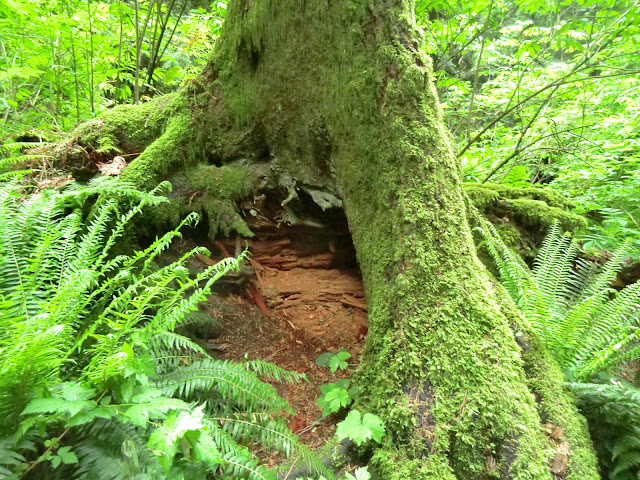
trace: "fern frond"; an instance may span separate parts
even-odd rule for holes
[[[210,359],[203,348],[172,330],[179,325],[212,321],[211,317],[194,314],[214,282],[231,270],[237,270],[246,253],[239,259],[226,259],[191,278],[184,262],[196,254],[209,254],[204,247],[195,248],[170,265],[158,268],[152,263],[180,233],[179,227],[156,240],[145,250],[111,258],[113,248],[130,221],[146,205],[156,205],[166,200],[158,190],[146,194],[114,179],[100,179],[87,186],[70,184],[61,192],[52,189],[27,197],[15,182],[0,184],[0,335],[0,415],[9,420],[1,425],[3,431],[27,434],[36,430],[55,435],[62,421],[67,429],[65,444],[71,444],[81,463],[77,466],[66,465],[60,475],[90,480],[161,478],[177,472],[187,478],[205,478],[207,474],[237,478],[275,478],[275,473],[263,466],[247,448],[237,443],[252,440],[265,446],[311,459],[311,455],[277,417],[292,410],[271,385],[261,382],[257,375],[293,382],[305,377],[257,360],[241,365]],[[171,463],[151,447],[167,431],[176,436],[169,441]],[[20,447],[2,455],[16,461],[31,460]],[[98,203],[87,221],[85,203],[98,198]],[[180,226],[195,224],[197,217],[192,214]],[[189,444],[190,448],[178,449],[178,444]],[[239,426],[231,429],[230,418]],[[185,420],[173,425],[171,419]]]
[[[185,398],[191,398],[196,392],[203,392],[219,396],[220,400],[227,404],[234,405],[245,411],[281,411],[292,413],[292,409],[286,401],[278,396],[274,388],[270,385],[260,381],[255,373],[247,370],[243,366],[227,361],[216,360],[208,358],[199,360],[175,370],[162,374],[157,384],[166,395],[172,396],[177,394]]]
[[[228,467],[224,470],[224,475],[234,479],[259,480],[277,480],[277,476],[276,472],[258,464],[258,460],[250,457],[246,454],[238,455],[228,454],[223,458]]]
[[[245,362],[246,368],[255,372],[261,377],[274,380],[278,382],[285,382],[291,384],[299,383],[303,381],[309,382],[306,374],[290,371],[280,367],[272,363],[257,359]]]
[[[211,417],[221,423],[223,430],[227,432],[235,439],[249,439],[273,450],[282,453],[288,458],[297,457],[299,464],[307,466],[311,472],[329,478],[333,477],[332,473],[327,469],[317,455],[305,445],[300,443],[297,436],[290,431],[284,420],[261,414],[249,414],[245,415],[229,415],[225,417]]]
[[[550,230],[534,262],[534,268],[532,272],[505,246],[491,225],[485,225],[481,231],[486,242],[487,248],[499,269],[501,281],[539,337],[560,364],[570,370],[575,379],[587,380],[601,370],[605,370],[640,353],[640,285],[636,284],[625,288],[611,299],[614,292],[610,285],[628,248],[624,246],[617,250],[610,262],[598,274],[596,267],[583,261],[577,261],[578,247],[576,241],[562,235],[557,223]]]

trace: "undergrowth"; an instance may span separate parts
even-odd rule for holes
[[[531,271],[520,257],[504,244],[492,225],[487,224],[482,231],[486,246],[497,266],[501,282],[539,337],[563,368],[570,379],[588,381],[601,371],[610,371],[621,362],[636,358],[640,352],[639,334],[638,327],[640,323],[640,283],[635,283],[618,292],[611,285],[627,252],[628,246],[624,245],[615,251],[611,259],[601,268],[594,263],[578,258],[579,246],[575,240],[561,234],[557,223],[552,227],[534,261],[534,267]]]
[[[520,257],[506,246],[492,225],[487,223],[480,231],[485,239],[484,245],[496,263],[502,284],[513,299],[538,336],[562,367],[571,388],[577,397],[579,408],[587,419],[603,472],[610,480],[630,480],[640,478],[640,390],[616,377],[625,361],[637,360],[640,350],[639,333],[640,315],[640,282],[630,285],[618,292],[611,286],[629,247],[624,245],[616,250],[610,260],[603,267],[579,258],[580,248],[576,241],[562,234],[557,224],[551,228],[530,270]]]
[[[276,451],[309,464],[312,471],[330,475],[286,427],[285,416],[293,410],[270,385],[257,377],[291,382],[300,381],[302,376],[259,361],[240,364],[214,359],[199,345],[174,331],[176,327],[212,319],[196,312],[198,303],[205,298],[214,282],[228,272],[237,269],[244,257],[227,259],[193,276],[185,265],[190,257],[210,254],[203,246],[194,248],[172,264],[160,267],[155,261],[185,226],[197,223],[197,215],[190,215],[175,229],[156,239],[147,249],[119,255],[114,251],[135,216],[146,206],[162,204],[167,183],[146,194],[122,182],[102,178],[84,186],[73,184],[60,191],[51,189],[27,195],[18,181],[0,183],[0,331],[0,457],[0,478],[85,479],[190,479],[219,478],[276,479],[276,471],[263,465],[256,453]]]

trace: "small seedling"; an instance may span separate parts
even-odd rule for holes
[[[338,411],[343,407],[345,407],[351,404],[353,400],[352,392],[349,390],[350,380],[346,379],[342,379],[336,382],[325,384],[320,387],[322,394],[317,400],[317,404],[323,409],[322,416],[325,417]]]
[[[348,366],[347,359],[351,358],[351,354],[347,351],[343,349],[337,352],[326,352],[319,356],[316,361],[316,365],[323,367],[329,367],[331,372],[334,373],[339,369],[344,371]]]
[[[385,428],[381,419],[376,415],[370,413],[366,413],[361,417],[360,411],[356,410],[352,410],[348,415],[345,420],[337,424],[336,436],[341,440],[348,438],[352,440],[356,445],[360,446],[368,440],[371,439],[381,444],[381,440],[385,433]]]

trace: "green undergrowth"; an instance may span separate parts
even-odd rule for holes
[[[260,480],[277,479],[277,472],[261,464],[260,452],[274,451],[307,465],[314,473],[332,476],[286,426],[286,417],[293,411],[270,384],[260,380],[296,382],[305,378],[260,360],[238,364],[213,358],[200,345],[175,331],[176,327],[212,323],[212,318],[196,311],[217,279],[239,268],[244,257],[227,259],[194,275],[185,265],[194,255],[209,255],[204,247],[193,248],[171,264],[159,267],[154,260],[180,235],[180,228],[197,223],[197,215],[191,214],[145,249],[116,254],[115,250],[130,222],[150,205],[159,206],[166,202],[166,183],[147,194],[122,181],[99,179],[86,186],[70,184],[62,191],[49,189],[27,195],[24,187],[15,182],[0,184],[0,349],[0,460],[1,478],[143,479],[148,478],[186,479],[225,478]],[[92,209],[86,207],[100,195],[103,200]]]
[[[637,328],[640,323],[640,284],[635,283],[619,291],[614,290],[611,285],[629,249],[629,243],[618,249],[602,267],[579,258],[580,248],[575,240],[561,234],[558,223],[552,227],[535,260],[532,271],[504,243],[490,225],[485,223],[483,234],[485,245],[497,265],[501,282],[537,336],[528,344],[529,352],[536,350],[541,354],[553,356],[563,369],[565,378],[578,397],[578,404],[589,422],[589,427],[604,473],[612,480],[635,479],[640,469],[640,432],[635,428],[640,410],[640,395],[636,388],[617,378],[627,361],[636,359],[640,350]],[[541,406],[546,414],[541,418],[554,424],[561,411],[561,402],[541,402]],[[544,383],[551,376],[541,371],[532,387],[535,392],[550,387]],[[539,369],[541,365],[534,360],[528,369]],[[565,425],[564,432],[571,444],[570,429]]]

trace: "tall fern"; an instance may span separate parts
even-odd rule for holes
[[[586,383],[611,377],[612,368],[629,359],[636,359],[640,351],[638,339],[638,324],[640,320],[640,283],[635,283],[618,292],[610,287],[628,249],[624,244],[601,269],[594,264],[578,258],[579,248],[574,240],[561,234],[557,224],[551,228],[530,270],[519,257],[504,244],[495,230],[489,223],[480,230],[484,238],[484,244],[498,267],[501,282],[539,337],[564,369],[568,378],[574,382],[569,385],[577,397],[579,407],[587,419],[603,471],[610,480],[637,480],[640,476],[640,390],[624,382],[613,379],[606,384]]]
[[[558,224],[552,227],[534,261],[533,270],[529,269],[523,261],[503,243],[493,226],[487,224],[481,230],[486,246],[498,268],[501,282],[539,337],[561,365],[577,381],[587,381],[600,371],[605,371],[625,360],[636,358],[640,352],[638,329],[640,325],[640,283],[633,284],[618,292],[610,286],[629,247],[624,245],[614,253],[612,258],[601,269],[592,263],[578,258],[579,249],[575,240],[561,234]]]
[[[257,375],[298,382],[302,377],[262,362],[250,362],[244,365],[213,359],[200,346],[173,330],[188,321],[217,279],[240,266],[238,259],[227,259],[192,277],[185,265],[192,256],[209,253],[203,246],[194,248],[173,264],[158,268],[154,260],[180,235],[180,227],[197,223],[197,216],[189,215],[175,230],[168,232],[143,250],[120,256],[113,251],[130,223],[146,206],[165,202],[166,183],[147,194],[114,179],[99,179],[86,186],[72,184],[62,191],[48,190],[27,196],[17,181],[0,183],[0,348],[0,474],[0,478],[16,478],[36,470],[39,478],[121,479],[141,478],[219,478],[276,479],[276,472],[262,465],[250,445],[254,443],[307,462],[317,471],[330,475],[288,429],[282,415],[292,410],[270,384],[262,382]],[[100,196],[100,200],[87,219],[87,202]]]

